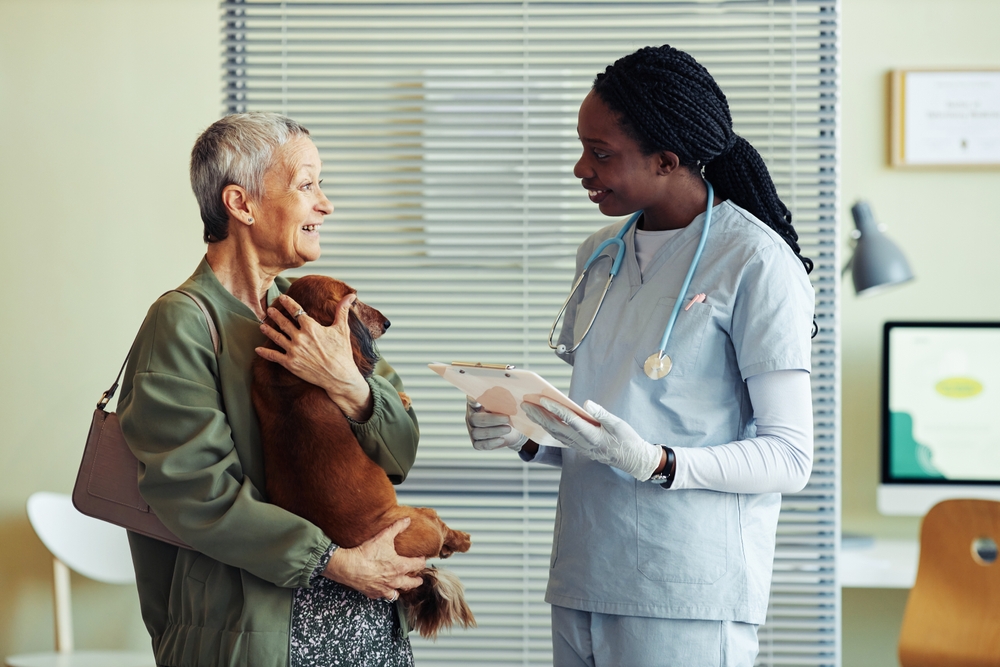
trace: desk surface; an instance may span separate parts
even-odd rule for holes
[[[847,541],[842,545],[840,556],[840,580],[842,588],[911,588],[915,580],[919,555],[919,543],[915,540],[889,539],[876,538],[872,543],[865,545],[855,545]]]

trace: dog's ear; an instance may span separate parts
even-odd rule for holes
[[[375,340],[369,329],[354,312],[349,311],[348,321],[351,334],[352,348],[354,360],[359,370],[365,378],[370,377],[379,358],[379,353],[375,344]]]

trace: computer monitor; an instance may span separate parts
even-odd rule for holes
[[[955,498],[980,498],[1000,500],[1000,322],[887,322],[883,331],[881,477],[877,495],[879,513],[890,515],[923,515],[940,500]]]

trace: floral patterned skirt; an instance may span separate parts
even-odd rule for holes
[[[297,589],[294,596],[291,622],[290,667],[413,667],[413,657],[409,640],[400,636],[396,605],[385,600],[371,600],[359,592],[318,575],[311,580],[312,587]]]

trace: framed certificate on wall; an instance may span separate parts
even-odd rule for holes
[[[992,70],[895,70],[890,73],[891,103],[890,146],[890,163],[894,166],[932,167],[937,166],[1000,166],[1000,69]]]

